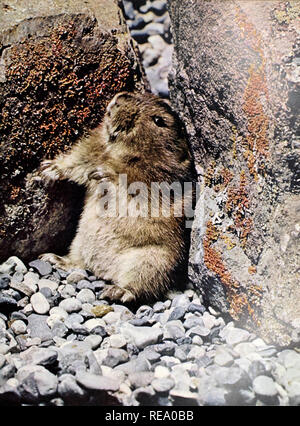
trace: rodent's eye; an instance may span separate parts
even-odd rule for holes
[[[152,118],[155,124],[159,127],[166,127],[166,124],[163,118],[159,116],[155,116],[157,115],[153,116],[152,117]]]

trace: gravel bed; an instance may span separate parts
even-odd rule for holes
[[[169,97],[168,82],[168,75],[171,65],[173,49],[170,18],[167,9],[167,2],[159,0],[123,0],[125,15],[126,19],[131,35],[138,44],[141,55],[143,65],[153,93],[165,98]]]
[[[0,268],[0,401],[2,405],[107,405],[118,404],[128,406],[150,405],[154,406],[203,405],[300,405],[300,357],[299,348],[278,348],[267,344],[260,338],[244,329],[239,328],[232,322],[227,322],[211,308],[203,305],[201,298],[191,287],[182,292],[169,292],[166,298],[151,305],[142,305],[134,312],[123,305],[109,304],[99,298],[105,283],[84,270],[62,271],[41,260],[35,260],[26,265],[16,257],[10,257]]]

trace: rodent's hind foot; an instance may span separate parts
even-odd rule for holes
[[[39,259],[46,261],[61,269],[66,270],[70,269],[72,266],[69,260],[66,258],[56,255],[53,253],[45,253],[41,255],[40,254]]]
[[[123,303],[129,303],[135,301],[136,298],[135,295],[128,290],[121,287],[117,285],[106,285],[100,296],[101,299],[107,299],[111,301],[111,302],[118,301],[122,302]]]

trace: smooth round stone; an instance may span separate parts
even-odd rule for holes
[[[70,298],[65,299],[60,302],[59,307],[60,307],[69,313],[81,311],[82,304],[79,300],[74,297],[70,297]]]
[[[109,343],[112,348],[122,348],[126,346],[126,339],[120,334],[114,334],[110,336],[109,337]]]
[[[151,384],[153,388],[156,392],[164,393],[170,391],[175,385],[175,381],[171,378],[163,378],[159,379],[154,379]]]
[[[143,387],[150,385],[153,379],[154,379],[154,375],[153,372],[135,372],[137,373],[133,373],[129,374],[128,379],[131,384],[134,388],[138,388]]]
[[[170,371],[167,367],[159,365],[160,366],[156,366],[154,371],[154,375],[156,379],[162,379],[166,378],[170,376]]]
[[[26,332],[27,328],[26,323],[21,320],[15,320],[11,325],[11,329],[16,335],[23,334]]]
[[[67,285],[60,286],[59,285],[58,290],[63,298],[75,297],[76,293],[76,290],[74,286],[70,284],[65,284]]]
[[[41,276],[47,275],[51,274],[52,270],[52,267],[50,263],[39,259],[38,259],[29,263],[29,266],[36,270]]]
[[[90,311],[95,317],[100,318],[104,316],[110,312],[112,312],[114,309],[111,307],[107,305],[97,305],[93,307],[91,305],[90,310]],[[83,308],[84,310],[84,305]]]
[[[214,361],[214,362],[220,366],[227,366],[232,364],[233,362],[233,358],[229,352],[225,349],[221,347],[216,350]]]
[[[241,356],[239,357],[244,357],[252,353],[257,351],[257,349],[255,345],[253,343],[249,342],[243,342],[238,344],[234,347],[234,351],[238,353]]]
[[[186,311],[186,307],[184,306],[178,306],[174,308],[174,309],[171,313],[169,317],[168,321],[177,320],[179,320],[184,317]]]
[[[91,345],[91,349],[95,350],[96,349],[99,347],[103,339],[100,335],[92,334],[94,335],[89,335],[83,340]]]
[[[84,324],[84,325],[88,330],[89,331],[93,330],[95,328],[100,326],[101,327],[105,327],[105,323],[103,319],[99,318],[92,318],[94,319],[87,320]]]
[[[262,375],[257,377],[256,377],[253,382],[253,389],[256,394],[264,396],[274,396],[277,394],[277,390],[276,385],[272,378]]]
[[[163,302],[156,302],[153,307],[154,312],[157,313],[163,312],[165,310],[165,306]]]
[[[163,330],[154,326],[152,327],[147,327],[141,326],[139,327],[124,323],[121,327],[121,332],[127,340],[128,342],[132,343],[140,349],[142,349],[149,345],[158,343],[161,339],[163,335]]]
[[[173,321],[167,322],[164,327],[164,339],[167,339],[176,340],[185,336],[185,330],[180,320],[175,320]]]
[[[49,279],[47,279],[43,278],[38,281],[38,283],[37,283],[40,290],[45,287],[48,288],[50,288],[53,293],[57,290],[58,286],[58,283]]]
[[[53,336],[59,337],[63,337],[62,338],[66,336],[68,332],[68,329],[64,323],[60,321],[56,321],[53,325],[52,328],[52,332]]]
[[[76,297],[82,303],[90,303],[92,304],[96,299],[96,297],[92,290],[87,288],[83,288],[85,289],[80,290]]]
[[[30,302],[34,311],[38,314],[45,314],[48,312],[49,312],[50,307],[49,303],[43,294],[39,292],[38,292],[34,294],[33,294],[30,299]]]
[[[121,316],[121,312],[116,312],[110,311],[112,312],[107,313],[103,318],[106,324],[115,324],[119,321],[120,321]]]
[[[85,388],[92,390],[97,390],[102,391],[100,390],[111,391],[116,391],[118,390],[120,385],[118,381],[118,380],[103,376],[94,374],[87,372],[80,371],[75,376],[77,383]]]
[[[68,313],[63,309],[60,307],[56,306],[56,307],[51,308],[49,312],[51,317],[53,315],[58,316],[59,320],[63,321],[68,317]]]
[[[239,343],[244,342],[249,339],[250,333],[246,330],[245,330],[237,328],[232,328],[228,330],[225,337],[226,343],[230,345],[235,345]]]

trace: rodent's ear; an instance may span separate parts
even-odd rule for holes
[[[110,112],[111,108],[116,105],[119,105],[130,98],[134,97],[132,96],[134,95],[128,92],[121,92],[114,96],[114,97],[110,102],[107,107],[107,111]]]

